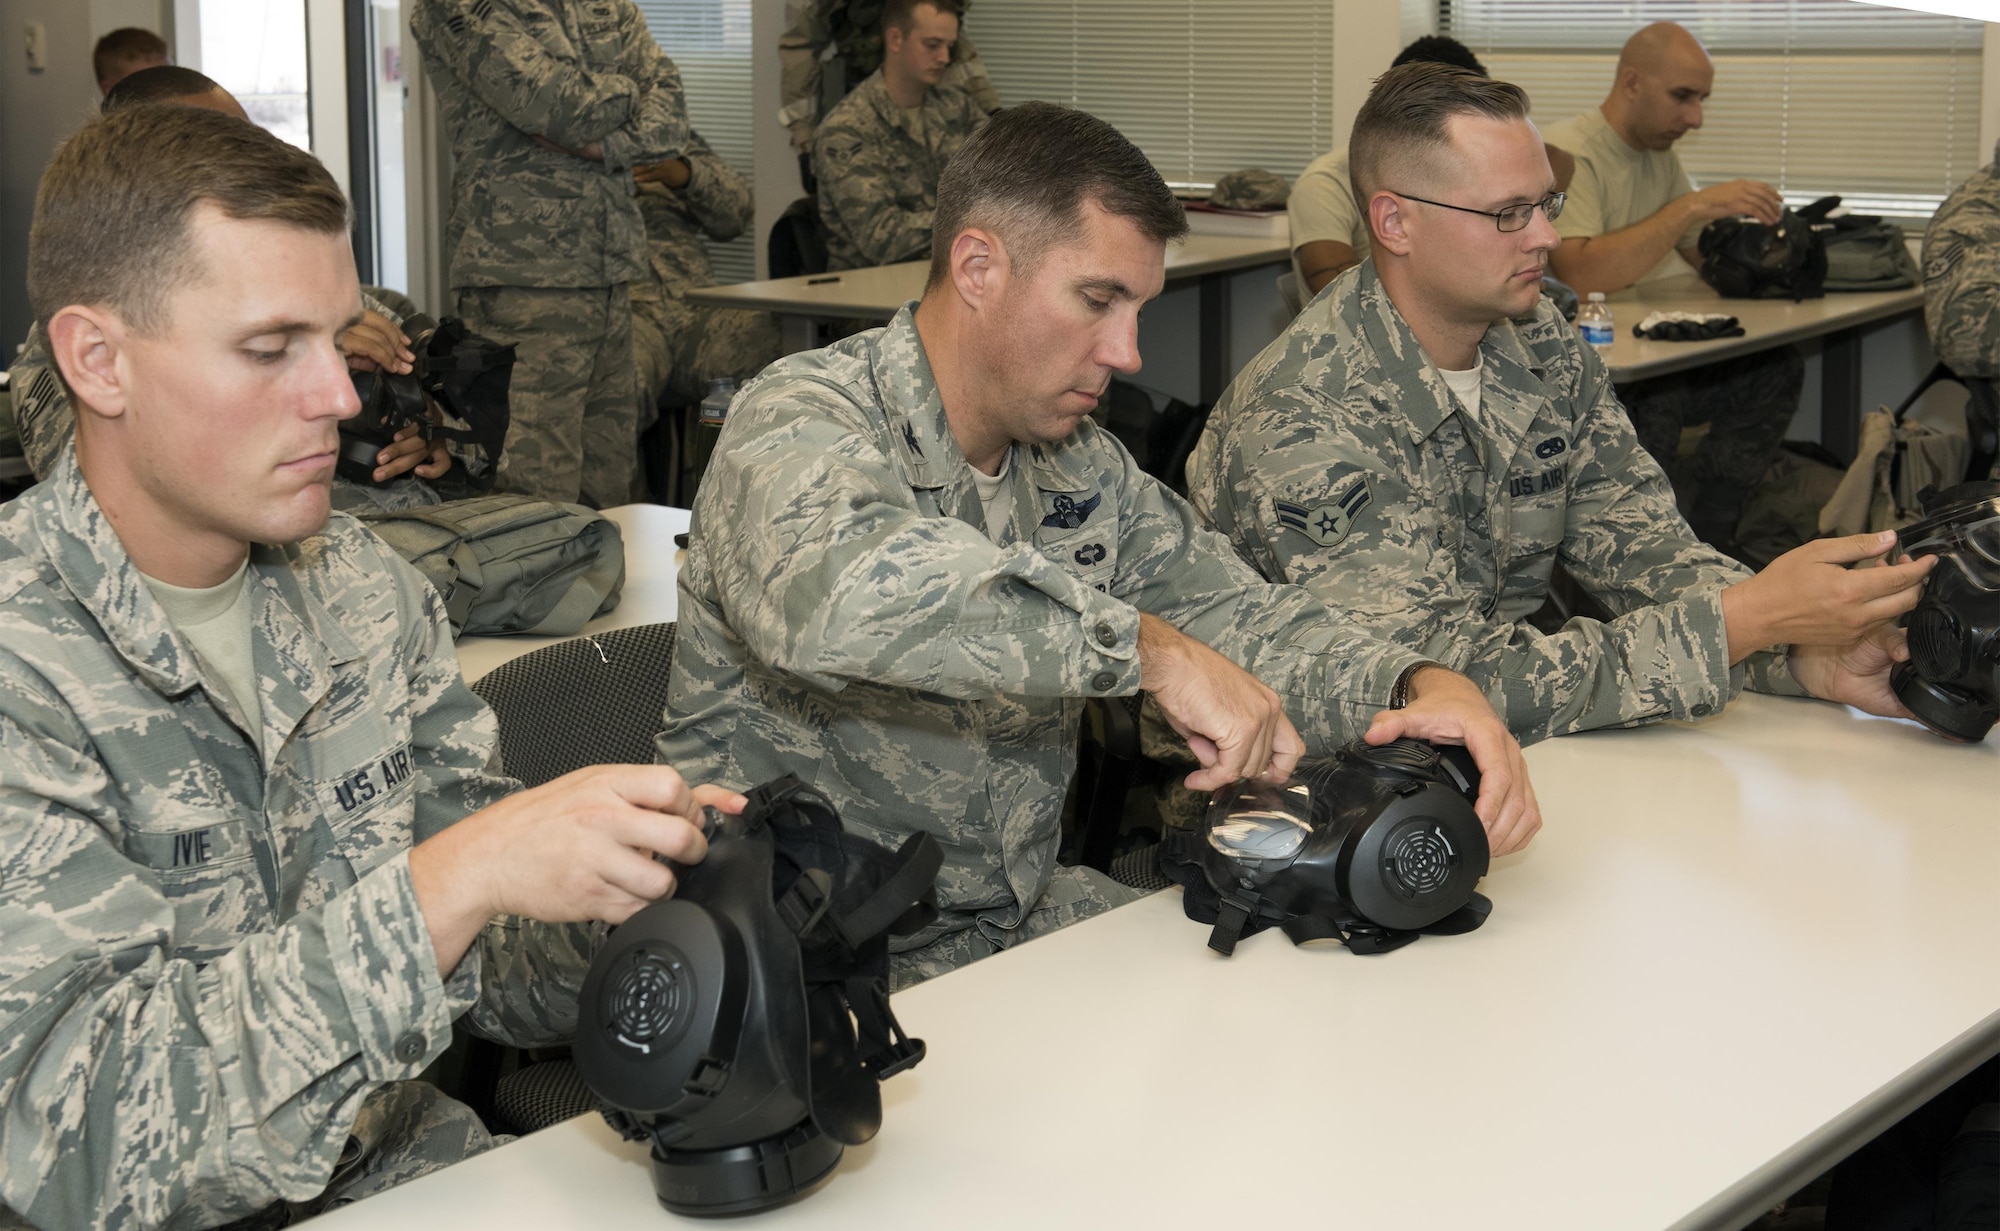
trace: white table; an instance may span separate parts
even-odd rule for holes
[[[1607,296],[1616,324],[1616,338],[1608,362],[1613,381],[1623,383],[1664,375],[1812,338],[1825,338],[1822,356],[1822,442],[1839,457],[1852,458],[1857,440],[1860,415],[1861,327],[1923,309],[1921,288],[1876,292],[1829,292],[1822,298],[1803,301],[1724,299],[1692,273],[1647,282]],[[1632,328],[1654,310],[1734,314],[1745,329],[1745,336],[1698,342],[1668,342],[1634,338]]]
[[[816,346],[816,324],[827,319],[889,320],[907,302],[921,297],[929,268],[928,260],[876,267],[696,289],[686,293],[687,302],[699,305],[769,312],[778,315],[787,354]],[[1240,270],[1290,262],[1289,244],[1284,237],[1193,234],[1169,246],[1165,259],[1167,284],[1198,278],[1201,291],[1200,320],[1201,400],[1213,404],[1234,374],[1226,368],[1229,349],[1229,274]]]
[[[690,511],[651,504],[632,504],[605,510],[604,515],[619,526],[624,539],[627,573],[619,604],[612,611],[585,624],[583,635],[643,624],[668,622],[677,618],[676,576],[681,552],[674,546],[673,537],[689,530]],[[521,655],[567,638],[511,636],[470,636],[457,641],[457,653],[462,673],[468,682],[475,681],[503,663]]]
[[[1170,890],[901,994],[898,1015],[931,1049],[925,1063],[888,1083],[882,1136],[850,1152],[828,1188],[753,1224],[824,1229],[1192,1227],[1513,1228],[1535,1231],[1737,1227],[2000,1047],[2000,743],[1951,747],[1915,728],[1812,702],[1748,696],[1708,723],[1567,737],[1529,750],[1548,826],[1528,852],[1499,861],[1483,886],[1497,905],[1485,929],[1369,959],[1260,934],[1222,960]],[[425,1230],[510,1226],[583,1231],[661,1225],[644,1152],[585,1116],[364,1203],[323,1226]]]

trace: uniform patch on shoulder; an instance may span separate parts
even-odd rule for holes
[[[1925,282],[1937,281],[1949,275],[1963,257],[1964,244],[1955,237],[1946,237],[1943,242],[1933,245],[1932,250],[1927,253],[1923,273]]]
[[[1333,502],[1310,505],[1274,500],[1274,506],[1281,531],[1287,529],[1298,532],[1321,547],[1331,547],[1344,540],[1360,514],[1371,501],[1372,493],[1367,477],[1358,478]]]

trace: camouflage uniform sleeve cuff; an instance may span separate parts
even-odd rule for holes
[[[1671,718],[1683,720],[1704,718],[1718,711],[1743,688],[1743,671],[1729,663],[1727,627],[1723,616],[1721,587],[1690,594],[1680,603],[1692,653],[1672,656],[1679,666],[1667,695]]]
[[[413,1078],[449,1045],[452,1021],[471,1004],[480,972],[476,948],[468,953],[447,985],[439,977],[434,946],[422,915],[404,852],[369,874],[325,906],[325,933],[368,1079],[382,1081]]]
[[[599,142],[603,163],[607,170],[614,172],[622,172],[631,169],[633,148],[633,142],[621,132],[615,131],[605,135]]]
[[[1087,685],[1086,696],[1128,695],[1140,691],[1141,667],[1138,651],[1140,611],[1132,605],[1086,590],[1094,601],[1087,600],[1077,611],[1084,645],[1079,664]]]
[[[1808,691],[1790,674],[1788,646],[1756,652],[1737,668],[1742,686],[1754,692],[1790,696],[1809,696]]]

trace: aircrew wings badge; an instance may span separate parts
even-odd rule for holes
[[[1284,501],[1273,501],[1280,528],[1294,530],[1322,547],[1331,547],[1341,542],[1348,534],[1356,519],[1373,497],[1367,479],[1363,477],[1356,480],[1337,501],[1310,506]]]

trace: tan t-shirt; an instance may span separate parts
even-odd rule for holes
[[[1369,256],[1370,237],[1366,221],[1353,197],[1346,149],[1330,152],[1313,161],[1294,183],[1287,204],[1293,250],[1292,265],[1304,291],[1305,279],[1298,262],[1297,250],[1309,242],[1336,242],[1346,244],[1361,258]]]
[[[261,744],[261,703],[252,651],[253,592],[247,578],[248,556],[233,576],[215,587],[183,588],[142,573],[142,577],[176,629],[185,637],[220,684],[237,704],[250,725],[252,741]]]
[[[1012,451],[1005,458],[998,474],[990,477],[972,467],[972,473],[976,489],[981,500],[988,538],[997,544],[1001,539],[1011,515],[1011,504],[1008,498]]]
[[[1634,150],[1612,129],[1599,110],[1595,109],[1551,127],[1544,135],[1546,142],[1571,152],[1576,160],[1575,174],[1568,188],[1564,212],[1554,225],[1564,239],[1594,237],[1627,228],[1654,214],[1673,200],[1694,190],[1675,151]],[[1672,250],[1638,281],[1692,272],[1691,267]],[[1692,246],[1700,236],[1701,224],[1696,224],[1675,246]]]

